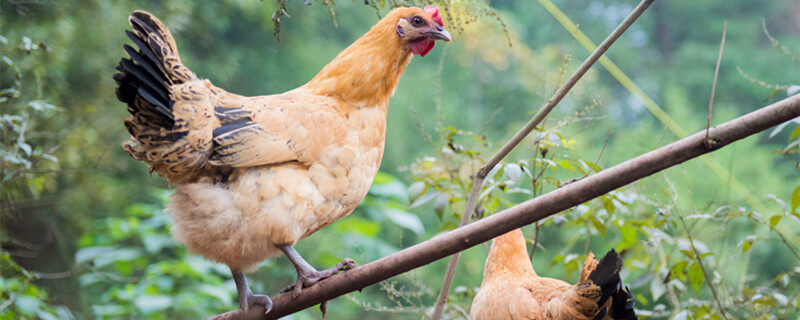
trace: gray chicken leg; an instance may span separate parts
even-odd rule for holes
[[[273,304],[270,298],[265,295],[255,295],[251,290],[243,273],[239,270],[231,269],[232,273],[237,289],[237,293],[241,309],[245,312],[249,311],[250,306],[256,304],[265,306],[265,314],[267,314],[271,311]]]

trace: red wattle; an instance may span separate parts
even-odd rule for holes
[[[411,42],[410,47],[413,53],[419,55],[423,57],[430,51],[431,51],[434,46],[435,42],[434,41],[424,40],[419,40],[421,41]]]

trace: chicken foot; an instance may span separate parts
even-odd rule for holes
[[[297,297],[303,289],[311,286],[322,280],[326,279],[342,271],[350,270],[358,265],[352,259],[348,258],[343,259],[336,265],[328,269],[318,271],[305,260],[296,250],[292,245],[277,246],[287,257],[295,267],[297,271],[297,282],[285,288],[282,292],[292,292],[293,297]],[[324,316],[326,312],[327,301],[320,303],[320,308]]]
[[[272,300],[267,295],[255,295],[251,290],[243,273],[239,270],[231,269],[232,273],[237,289],[237,293],[240,303],[240,307],[245,313],[249,310],[250,306],[256,304],[265,306],[265,314],[267,314],[271,311],[273,304]]]

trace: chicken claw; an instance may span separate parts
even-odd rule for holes
[[[346,258],[342,260],[335,266],[321,271],[318,271],[314,268],[306,261],[300,255],[291,245],[279,247],[294,265],[298,274],[296,283],[285,288],[281,293],[292,292],[294,299],[301,293],[303,288],[309,287],[340,272],[355,268],[357,265],[352,259]]]
[[[253,294],[247,283],[246,279],[241,271],[232,269],[233,276],[237,289],[237,293],[240,304],[240,309],[246,313],[249,311],[250,306],[255,305],[263,305],[265,309],[265,314],[269,313],[273,307],[273,303],[269,297],[265,295],[257,295]]]

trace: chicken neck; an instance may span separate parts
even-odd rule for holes
[[[494,239],[491,248],[486,264],[483,282],[486,282],[496,274],[503,271],[507,271],[513,274],[527,274],[536,275],[528,255],[524,237],[521,229],[516,229]]]
[[[407,45],[403,45],[395,30],[395,24],[399,18],[393,14],[389,14],[375,25],[365,34],[343,51],[319,72],[313,79],[303,86],[313,94],[330,96],[357,107],[387,107],[389,99],[393,94],[401,75],[410,61],[412,54]]]

